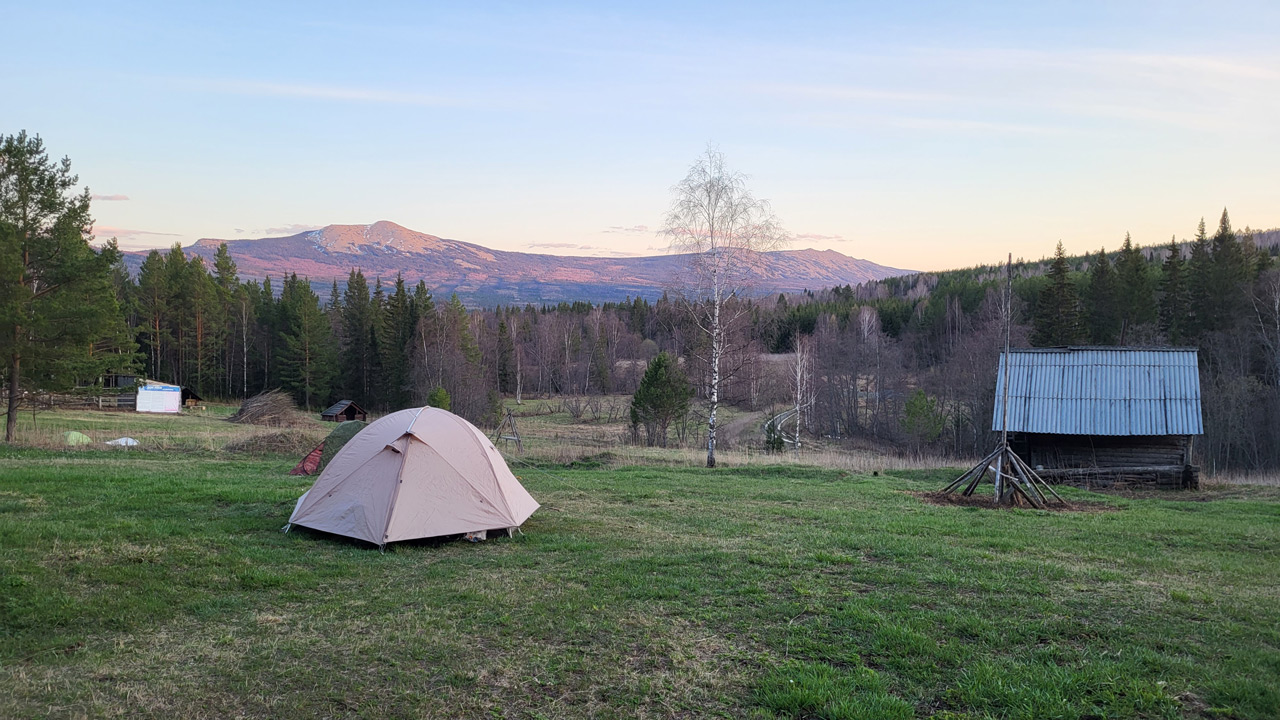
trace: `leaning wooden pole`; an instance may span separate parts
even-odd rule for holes
[[[1003,310],[1003,316],[1005,328],[1005,341],[1002,356],[1002,406],[1001,439],[1000,447],[1001,457],[1009,451],[1008,434],[1009,368],[1011,341],[1011,324],[1012,308],[1011,304],[1012,270],[1012,256],[1010,252],[1007,260],[1005,299]],[[1002,464],[998,459],[996,468],[994,496],[995,502],[999,504],[1005,500],[1006,491],[1002,474]]]

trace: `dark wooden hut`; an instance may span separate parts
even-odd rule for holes
[[[1011,349],[1007,364],[1001,362],[992,427],[995,432],[1002,430],[1004,368],[1008,367],[1008,426],[1011,448],[1047,481],[1083,486],[1143,485],[1174,488],[1198,488],[1198,468],[1191,464],[1192,438],[1203,433],[1197,350],[1184,348],[1090,347]]]
[[[352,420],[367,421],[367,415],[365,410],[361,408],[355,403],[349,400],[342,400],[329,408],[322,412],[321,417],[322,421],[340,422]]]

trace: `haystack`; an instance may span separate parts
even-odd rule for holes
[[[227,420],[234,423],[260,425],[278,427],[291,427],[303,424],[297,407],[290,395],[280,390],[271,390],[246,399],[239,410]]]

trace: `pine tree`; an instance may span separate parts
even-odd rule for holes
[[[666,447],[668,428],[673,421],[685,415],[693,395],[693,389],[676,364],[666,352],[658,354],[649,364],[631,401],[630,414],[633,427],[645,427],[647,445]]]
[[[168,306],[170,301],[168,288],[165,281],[164,259],[158,250],[152,250],[140,266],[136,291],[136,300],[144,326],[143,331],[139,334],[145,337],[144,346],[147,352],[148,361],[145,371],[147,376],[153,378],[161,378],[161,362],[169,336]]]
[[[217,286],[207,271],[202,257],[196,255],[187,263],[182,281],[185,291],[189,326],[186,335],[190,349],[187,354],[191,369],[187,382],[201,395],[210,393],[209,379],[217,365],[214,348],[220,345],[222,315]]]
[[[0,271],[5,279],[0,284],[0,348],[8,393],[5,440],[12,443],[24,387],[61,390],[73,386],[77,380],[92,380],[121,362],[121,346],[112,349],[100,345],[125,343],[122,319],[112,283],[112,269],[121,255],[112,241],[96,252],[91,246],[90,191],[74,192],[79,178],[71,173],[69,159],[51,161],[40,137],[29,137],[25,131],[15,136],[0,136]]]
[[[1041,293],[1037,301],[1036,313],[1031,341],[1035,346],[1061,346],[1075,344],[1080,339],[1079,303],[1077,290],[1070,276],[1070,269],[1065,257],[1063,246],[1059,241],[1048,275],[1048,285]]]
[[[1189,316],[1186,276],[1186,272],[1179,245],[1174,237],[1170,242],[1168,256],[1163,264],[1161,272],[1159,314],[1160,329],[1171,344],[1177,345],[1185,341]]]
[[[1111,345],[1115,343],[1121,324],[1116,274],[1112,268],[1104,247],[1099,252],[1089,272],[1090,281],[1086,293],[1087,330],[1090,342],[1099,345]]]
[[[1148,271],[1148,264],[1141,251],[1133,246],[1130,236],[1127,232],[1117,263],[1118,289],[1118,304],[1120,324],[1120,344],[1126,344],[1132,336],[1134,328],[1155,321],[1157,316],[1154,290]]]
[[[240,288],[237,265],[229,254],[226,243],[220,243],[214,259],[214,276],[216,301],[212,309],[213,341],[220,356],[218,367],[221,377],[218,386],[229,396],[233,395],[235,368],[237,362],[237,348],[246,335],[239,326],[239,315],[235,296]]]
[[[187,383],[186,374],[189,370],[187,355],[189,348],[188,338],[191,313],[187,283],[187,261],[180,244],[175,243],[164,256],[163,285],[168,298],[170,331],[173,341],[169,346],[170,354],[167,363],[170,370],[166,379],[176,384],[183,385]]]

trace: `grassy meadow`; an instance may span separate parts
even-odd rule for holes
[[[220,449],[246,431],[209,417],[145,419],[106,412],[170,439],[155,451],[0,447],[0,717],[452,717],[1053,718],[1276,718],[1280,709],[1280,488],[1228,486],[1195,493],[1118,497],[1067,490],[1087,511],[1058,513],[937,505],[920,496],[954,476],[951,470],[892,470],[872,474],[798,464],[760,465],[730,462],[713,472],[690,466],[677,453],[660,466],[613,454],[569,463],[514,461],[512,467],[543,506],[515,538],[476,543],[422,541],[377,548],[301,529],[280,532],[296,499],[313,480],[285,475],[296,455],[240,455]],[[44,427],[84,430],[84,417],[38,416]]]

